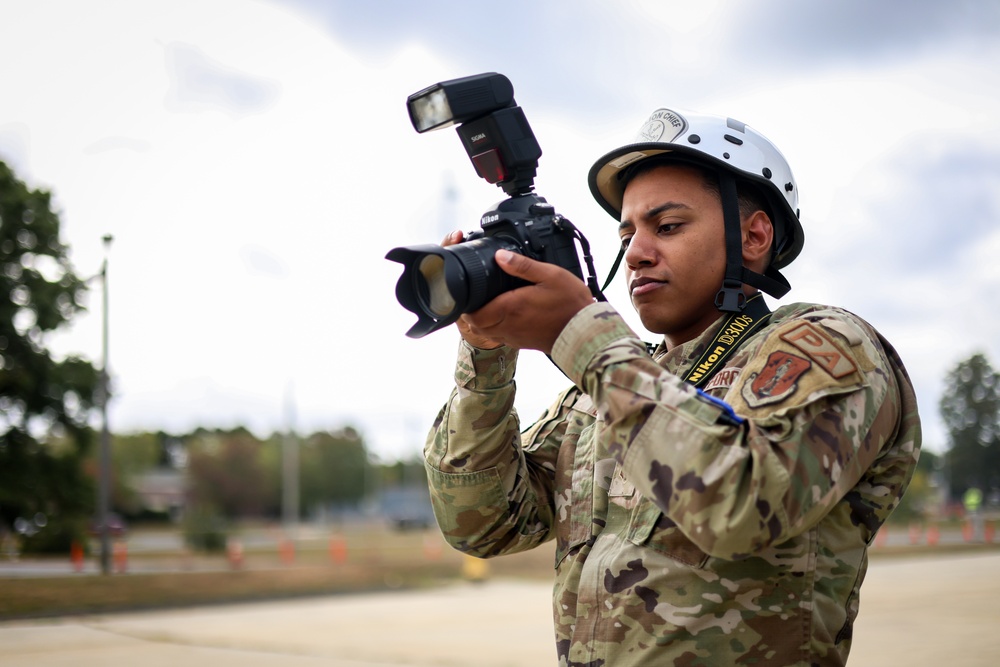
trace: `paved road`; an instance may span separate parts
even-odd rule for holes
[[[554,665],[555,658],[550,629],[548,584],[496,580],[480,584],[457,584],[436,590],[328,597],[308,600],[209,607],[187,610],[78,617],[41,621],[0,623],[0,665],[7,667],[175,667],[384,667],[419,666],[437,667]],[[851,666],[964,667],[995,667],[1000,651],[1000,554],[896,559],[881,558],[872,563],[863,594]]]

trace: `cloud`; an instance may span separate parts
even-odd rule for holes
[[[793,6],[781,0],[764,0],[759,2],[734,4],[738,11],[728,26],[729,44],[753,41],[757,65],[779,66],[791,69],[850,63],[871,66],[885,61],[898,62],[932,51],[975,50],[994,44],[1000,19],[1000,4],[978,0],[955,0],[951,2],[924,0],[902,3],[843,0],[836,2],[797,3]]]
[[[614,96],[607,96],[608,88],[617,84],[616,72],[631,68],[623,48],[629,45],[627,29],[632,31],[631,37],[655,37],[641,21],[629,27],[629,19],[637,15],[632,3],[608,3],[597,0],[576,0],[572,3],[542,3],[531,0],[511,0],[477,7],[472,12],[468,3],[451,0],[410,1],[390,0],[378,3],[378,11],[359,11],[357,4],[348,0],[272,0],[278,4],[318,20],[336,41],[344,44],[371,63],[386,64],[402,50],[415,44],[429,44],[448,66],[448,71],[427,71],[424,86],[445,79],[496,70],[508,76],[514,84],[516,95],[535,100],[532,107],[570,109],[582,116],[606,116],[609,105],[626,107],[629,94],[626,88]],[[594,38],[595,30],[604,30],[607,34]],[[581,61],[581,47],[585,44],[586,59]]]
[[[137,153],[145,153],[151,149],[151,143],[145,140],[136,138],[120,136],[109,136],[98,140],[83,148],[82,152],[87,155],[95,155],[106,152],[120,150],[129,151]]]
[[[289,277],[290,273],[286,263],[273,253],[261,246],[254,244],[245,244],[240,249],[240,254],[247,268],[251,272],[275,278],[282,279]]]
[[[7,163],[15,172],[19,173],[22,179],[29,170],[30,160],[30,131],[27,124],[20,122],[0,124],[0,159]]]
[[[868,247],[876,248],[888,271],[909,273],[919,266],[921,274],[947,278],[961,269],[970,249],[976,246],[995,229],[1000,213],[1000,146],[971,140],[966,135],[938,135],[932,138],[910,137],[881,158],[858,170],[850,185],[842,190],[830,223],[838,228],[839,244],[827,249],[828,262],[839,265],[858,254],[857,240],[862,238]]]
[[[278,83],[248,74],[212,59],[196,46],[174,41],[163,48],[171,84],[166,97],[165,104],[169,110],[179,112],[199,112],[208,109],[220,109],[234,116],[263,112],[277,100],[281,88]]]

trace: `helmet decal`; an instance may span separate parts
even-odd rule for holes
[[[687,130],[687,123],[685,119],[674,111],[667,109],[657,109],[640,129],[635,139],[635,143],[656,142],[670,143]]]

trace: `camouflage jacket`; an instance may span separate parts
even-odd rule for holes
[[[458,550],[482,557],[516,552],[556,539],[554,623],[561,666],[702,665],[842,665],[847,659],[870,542],[907,487],[919,453],[920,427],[912,386],[894,350],[867,323],[842,310],[809,304],[793,304],[776,310],[765,327],[743,343],[702,392],[678,379],[715,340],[724,318],[698,338],[667,352],[662,346],[651,355],[610,305],[595,303],[579,313],[560,335],[551,357],[575,383],[523,434],[513,409],[515,349],[477,350],[462,342],[456,373],[457,386],[429,434],[425,454],[434,508],[444,537]]]

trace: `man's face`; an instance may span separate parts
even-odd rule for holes
[[[713,302],[722,284],[726,263],[722,206],[717,194],[706,189],[702,176],[698,171],[681,166],[667,165],[642,173],[629,182],[624,193],[620,233],[626,251],[624,255],[627,283],[632,302],[646,328],[653,333],[663,334],[671,347],[695,338],[720,316]]]

